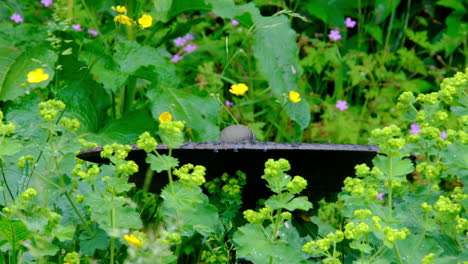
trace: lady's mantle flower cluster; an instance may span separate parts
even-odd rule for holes
[[[45,102],[43,102],[39,103],[40,116],[41,116],[43,120],[47,122],[51,121],[55,119],[58,113],[58,111],[60,111],[64,110],[66,106],[62,101],[52,99]]]
[[[151,136],[149,132],[144,132],[139,138],[137,142],[137,147],[144,150],[148,153],[154,151],[157,145],[157,143],[155,139]]]
[[[305,244],[302,248],[302,251],[313,254],[318,254],[323,253],[329,249],[332,243],[340,243],[344,238],[344,234],[342,231],[338,230],[337,231],[333,233],[333,232],[329,233],[325,238],[317,240],[318,241],[310,241]]]
[[[0,109],[0,135],[3,136],[8,136],[15,132],[15,127],[13,123],[7,123],[9,124],[4,123],[3,119],[4,117],[3,113]]]
[[[114,21],[115,21],[128,26],[132,26],[135,23],[133,19],[132,19],[126,15],[127,11],[126,7],[124,6],[118,6],[116,7],[111,7],[111,9],[118,12],[118,13],[119,14],[114,17]],[[143,14],[137,21],[141,28],[147,28],[152,26],[152,20],[153,20],[152,16],[151,16],[147,14]]]
[[[114,156],[119,159],[125,159],[128,155],[128,154],[132,149],[132,147],[128,145],[123,145],[115,143],[112,143],[114,144],[104,146],[103,149],[100,154],[102,158],[109,158],[112,156]]]
[[[178,121],[164,121],[166,122],[161,122],[159,126],[159,132],[162,142],[169,146],[169,147],[174,148],[179,146],[183,143],[184,139],[183,128],[184,130],[184,125],[182,122]]]
[[[80,262],[79,254],[76,252],[71,252],[66,254],[64,260],[63,258],[64,263],[75,264],[79,264]]]
[[[174,175],[178,176],[181,182],[192,184],[193,183],[199,186],[205,183],[205,173],[206,169],[204,166],[198,165],[195,166],[189,163],[184,165],[180,168],[178,169],[174,169]]]
[[[85,171],[83,171],[83,165],[78,163],[72,171],[72,175],[85,179],[89,178],[100,173],[100,170],[98,166],[96,165],[94,165],[90,168]]]
[[[267,206],[265,207],[260,209],[259,212],[249,209],[243,212],[243,215],[246,220],[250,223],[261,223],[266,220],[270,220],[273,218],[272,213],[273,213],[273,209]]]

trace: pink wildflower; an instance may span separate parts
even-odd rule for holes
[[[340,31],[338,30],[330,30],[330,32],[328,36],[331,39],[335,41],[336,41],[342,38],[341,34],[340,36]]]
[[[41,3],[46,7],[48,7],[52,5],[52,0],[41,0]]]
[[[376,198],[382,200],[384,200],[383,195],[384,197],[384,193],[381,193],[377,194]]]
[[[72,27],[75,31],[83,31],[83,29],[80,24],[73,24]]]
[[[441,138],[445,140],[446,138],[447,140],[447,132],[446,131],[442,131],[440,135]]]
[[[100,33],[97,31],[92,29],[88,29],[88,31],[87,32],[92,35],[95,36],[96,36]]]
[[[195,38],[192,34],[188,33],[182,38],[186,41],[194,40]]]
[[[20,15],[16,13],[15,13],[9,18],[12,20],[16,23],[20,23],[24,22],[24,20],[21,15]]]
[[[356,21],[354,21],[349,17],[347,17],[345,21],[345,24],[347,28],[354,28],[356,24]]]
[[[183,48],[184,51],[188,53],[190,53],[197,49],[198,47],[198,46],[190,44],[189,44]]]
[[[184,38],[180,37],[179,37],[175,39],[174,40],[174,44],[177,46],[184,46],[186,41]]]
[[[347,102],[342,100],[338,100],[336,104],[336,108],[337,108],[342,111],[347,110],[345,109],[349,109],[348,108]]]
[[[234,105],[234,103],[228,100],[225,100],[225,102],[226,106],[230,106]]]
[[[420,134],[420,126],[416,124],[411,124],[410,127],[410,131],[408,131],[412,134]]]
[[[183,56],[181,56],[178,54],[174,54],[170,61],[174,63],[178,63],[177,62],[183,59]]]
[[[233,19],[231,19],[231,23],[234,27],[235,26],[239,25],[239,22],[237,20]]]

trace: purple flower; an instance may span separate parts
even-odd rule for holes
[[[87,32],[92,35],[95,36],[96,36],[100,33],[97,31],[92,29],[88,29]]]
[[[345,24],[347,28],[354,28],[356,24],[356,21],[354,21],[349,17],[347,17],[345,21]]]
[[[24,22],[24,20],[21,15],[20,15],[16,13],[15,13],[9,18],[12,20],[16,23],[20,23]]]
[[[445,140],[446,138],[447,140],[447,132],[446,131],[442,131],[440,135],[441,138]]]
[[[410,127],[410,131],[408,131],[412,134],[420,134],[420,126],[416,124],[411,124]]]
[[[186,41],[194,40],[195,38],[192,34],[188,33],[182,38]]]
[[[190,44],[189,44],[183,48],[184,51],[188,53],[190,53],[197,49],[198,47],[198,46]]]
[[[328,36],[331,39],[335,41],[336,41],[342,38],[340,34],[339,30],[330,30],[330,32]]]
[[[382,200],[384,200],[383,195],[384,197],[384,193],[381,193],[377,194],[376,198]]]
[[[73,24],[72,27],[75,31],[83,31],[83,29],[80,24]]]
[[[225,104],[228,106],[230,106],[234,105],[234,103],[228,100],[225,100]]]
[[[234,27],[235,26],[239,25],[239,22],[237,20],[233,19],[231,19],[231,23]]]
[[[174,42],[176,46],[184,46],[186,41],[184,38],[180,37],[179,37],[175,39],[174,38]]]
[[[336,104],[336,108],[337,108],[342,111],[346,110],[347,108],[348,110],[348,106],[346,101],[338,100]]]
[[[41,0],[41,3],[46,7],[48,7],[52,5],[52,0]]]
[[[181,56],[178,54],[174,54],[170,61],[174,63],[178,63],[177,62],[183,59],[183,56]]]

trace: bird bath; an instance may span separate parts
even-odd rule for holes
[[[256,201],[260,198],[267,198],[271,193],[266,186],[266,182],[262,178],[265,161],[271,158],[275,159],[284,158],[290,162],[292,170],[285,172],[292,176],[300,175],[308,181],[308,185],[304,193],[312,201],[317,201],[341,190],[343,180],[347,177],[354,175],[354,166],[363,163],[370,164],[372,159],[376,156],[379,147],[364,145],[307,143],[287,143],[256,142],[252,143],[186,143],[172,150],[172,155],[179,159],[179,165],[190,163],[197,165],[202,165],[206,167],[206,177],[208,181],[221,176],[225,171],[231,175],[240,170],[247,174],[247,184],[243,190],[244,196],[249,200]],[[133,144],[132,148],[127,159],[135,161],[139,167],[139,172],[130,177],[130,181],[135,183],[137,187],[142,188],[148,166],[145,161],[146,151],[139,149]],[[101,146],[79,152],[76,157],[87,161],[99,163],[105,163],[109,161],[100,157]],[[167,182],[167,174],[159,175],[156,172],[149,190],[157,193]],[[167,154],[167,146],[161,144],[157,146],[157,152]]]

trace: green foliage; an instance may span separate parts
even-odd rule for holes
[[[456,0],[425,1],[277,1],[197,0],[125,1],[125,9],[113,7],[117,1],[54,1],[50,7],[42,1],[0,1],[0,245],[0,263],[230,263],[240,262],[242,258],[258,263],[458,263],[466,260],[468,162],[466,141],[468,72],[462,72],[468,63],[466,5]],[[291,142],[368,143],[378,145],[381,153],[369,164],[356,166],[356,177],[347,177],[336,202],[320,201],[316,212],[312,212],[312,203],[300,193],[308,186],[304,177],[287,175],[289,163],[284,159],[267,161],[262,179],[273,194],[255,208],[245,209],[243,189],[251,175],[208,175],[212,181],[205,182],[205,173],[211,169],[191,164],[180,164],[171,150],[188,141],[216,141],[222,128],[233,123],[248,125],[261,141]],[[90,164],[75,158],[77,151],[103,145],[102,156],[109,164]],[[115,144],[136,144],[146,152],[148,166],[139,167],[128,154],[132,146]],[[169,183],[154,194],[146,192],[151,186],[161,185],[165,173]],[[242,94],[230,92],[234,84],[242,84],[249,89]],[[156,139],[169,148],[166,154],[158,153]],[[144,25],[139,20],[144,14],[153,17],[151,25]],[[290,91],[298,91],[300,100],[290,98]]]

